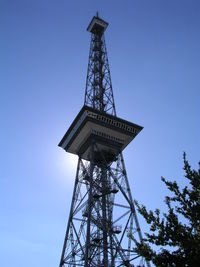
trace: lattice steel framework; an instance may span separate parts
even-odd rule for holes
[[[85,96],[85,105],[90,106],[102,112],[106,112],[116,116],[116,114],[112,86],[111,78],[106,47],[104,35],[99,34],[95,33],[91,33],[91,37],[89,57],[86,85]]]
[[[147,263],[135,252],[134,247],[133,237],[137,240],[142,240],[142,236],[135,210],[124,162],[121,151],[113,160],[108,161],[105,154],[101,149],[95,138],[92,138],[90,146],[90,160],[85,160],[79,155],[74,189],[68,223],[59,267],[72,266],[106,266],[151,266]],[[104,31],[107,25],[103,29],[90,24],[89,30],[91,33],[91,39],[88,68],[84,104],[104,114],[109,114],[116,116],[111,79],[105,42]],[[101,22],[106,23],[97,16],[92,19]],[[94,156],[98,154],[98,159]]]

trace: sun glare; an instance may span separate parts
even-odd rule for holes
[[[75,179],[76,172],[78,159],[78,156],[73,154],[67,153],[63,153],[59,158],[59,166],[60,170],[64,176],[71,180],[71,179]]]

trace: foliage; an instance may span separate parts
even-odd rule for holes
[[[182,190],[179,186],[176,181],[171,182],[162,177],[161,179],[166,185],[172,196],[166,196],[165,201],[168,212],[161,215],[159,208],[154,211],[148,211],[144,205],[140,205],[136,200],[135,203],[140,214],[144,217],[150,228],[150,233],[145,233],[146,237],[143,243],[138,243],[135,239],[138,253],[146,258],[146,260],[151,261],[158,267],[167,266],[178,266],[198,267],[200,263],[200,162],[198,171],[192,169],[188,162],[184,153],[183,157],[184,161],[185,178],[187,179],[187,185]],[[158,248],[156,250],[152,247]]]

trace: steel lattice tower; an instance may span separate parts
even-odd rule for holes
[[[71,206],[61,259],[59,267],[72,266],[103,266],[107,267],[122,266],[143,266],[146,265],[139,255],[135,252],[133,238],[142,242],[142,235],[136,214],[123,159],[122,151],[128,144],[142,129],[142,127],[133,123],[123,120],[116,116],[111,79],[104,35],[108,24],[97,15],[91,21],[87,29],[91,34],[91,39],[84,105],[59,144],[64,149],[68,152],[79,155],[75,182]],[[146,266],[150,266],[148,262]]]

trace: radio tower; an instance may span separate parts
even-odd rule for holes
[[[142,236],[135,210],[122,154],[123,149],[131,142],[142,129],[140,126],[117,117],[115,107],[110,73],[105,41],[104,36],[108,23],[101,19],[98,14],[93,17],[86,31],[91,32],[91,38],[87,76],[84,105],[69,128],[59,144],[65,151],[78,155],[78,162],[75,182],[67,228],[59,267],[72,266],[85,266],[83,267],[96,266],[112,267],[119,266],[151,266],[147,263],[134,250],[135,245],[132,236],[135,240],[142,241]]]

